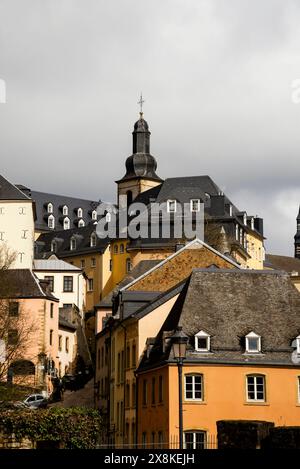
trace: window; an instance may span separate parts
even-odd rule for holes
[[[68,354],[69,350],[69,339],[67,336],[65,339],[65,350]]]
[[[86,268],[85,267],[85,260],[84,259],[80,261],[81,270],[82,269]]]
[[[131,270],[131,260],[132,259],[128,258],[126,260],[126,271],[128,274]]]
[[[132,407],[135,407],[136,403],[136,385],[134,382],[132,385]]]
[[[76,250],[76,240],[73,236],[70,241],[70,249],[71,251]]]
[[[206,445],[206,432],[202,431],[187,431],[185,432],[184,433],[184,449],[205,449]]]
[[[126,367],[127,369],[130,368],[130,348],[131,347],[127,346],[126,351]]]
[[[52,302],[50,305],[50,318],[53,318],[54,309],[54,305]]]
[[[120,254],[123,254],[124,252],[124,246],[123,242],[120,246]]]
[[[64,230],[66,230],[70,229],[70,220],[67,216],[66,218],[64,218],[63,222],[63,226]]]
[[[195,336],[195,350],[197,351],[206,352],[210,350],[210,335],[203,331],[199,331]]]
[[[19,303],[17,302],[10,302],[9,305],[9,316],[12,317],[18,317],[19,315]]]
[[[109,270],[112,271],[112,267],[113,263],[112,265],[112,259],[110,259],[109,262]]]
[[[51,241],[51,252],[52,252],[56,253],[57,249],[57,245],[56,241],[52,240],[54,241]]]
[[[152,381],[151,396],[151,404],[154,405],[155,403],[155,397],[156,399],[155,393],[156,395],[155,391],[156,381],[155,377],[152,377]]]
[[[168,200],[167,203],[167,212],[172,213],[176,212],[176,200]]]
[[[118,252],[118,245],[114,245],[114,251],[113,249],[114,254],[117,254]]]
[[[4,236],[5,232],[3,231],[1,231],[0,234],[0,241],[4,241]]]
[[[95,267],[96,265],[96,260],[97,259],[93,258],[91,260],[91,267]]]
[[[68,206],[64,205],[63,208],[63,215],[66,216],[68,215]]]
[[[50,292],[54,292],[54,276],[45,276],[44,279],[48,281],[49,285],[49,290]]]
[[[254,333],[255,332],[251,332],[245,337],[246,341],[246,352],[251,353],[256,353],[261,352],[261,337]]]
[[[73,292],[73,277],[71,276],[64,276],[63,279],[63,291],[66,292]]]
[[[298,336],[297,336],[296,340],[297,350],[297,354],[300,354],[300,335]]]
[[[18,331],[14,329],[10,329],[9,331],[8,329],[8,345],[17,345],[18,341]]]
[[[53,212],[53,205],[52,203],[48,203],[47,206],[47,212],[50,214],[54,213]]]
[[[161,376],[159,376],[159,380],[158,397],[158,401],[159,403],[163,402],[163,377]]]
[[[191,199],[190,202],[190,211],[193,212],[199,212],[200,210],[200,199]]]
[[[238,242],[239,238],[239,227],[236,223],[235,227],[236,231],[236,239]]]
[[[59,351],[62,351],[62,337],[60,334],[58,337],[58,347]]]
[[[145,407],[147,404],[147,381],[145,378],[143,381],[143,387],[142,392],[143,390],[142,397],[142,402]]]
[[[20,262],[21,264],[23,261],[23,257],[24,259],[25,253],[24,252],[20,252],[18,253]]]
[[[78,218],[82,218],[83,216],[83,209],[82,208],[78,208],[77,212],[77,216]]]
[[[135,367],[136,365],[136,346],[134,343],[132,346],[132,367]]]
[[[88,290],[89,292],[93,291],[93,279],[88,279]]]
[[[54,229],[55,227],[55,219],[53,215],[50,215],[48,219],[48,226],[50,229]]]
[[[27,236],[28,230],[22,230],[22,234],[21,238],[23,239],[27,239]]]
[[[51,328],[49,335],[49,345],[51,346],[53,342],[53,331]]]
[[[125,407],[130,407],[130,386],[127,382],[126,386],[125,395]]]
[[[247,400],[250,401],[264,402],[265,400],[265,377],[261,375],[251,375],[247,376]]]
[[[84,227],[85,226],[85,222],[82,218],[80,221],[79,219],[78,226],[79,227]]]
[[[97,220],[97,212],[98,211],[94,210],[92,212],[92,220]]]
[[[202,375],[185,375],[185,400],[203,400],[203,382]]]
[[[4,207],[0,207],[0,215],[4,215],[5,211],[4,213]]]
[[[90,247],[95,247],[96,245],[97,240],[97,236],[96,233],[92,233],[90,239]]]

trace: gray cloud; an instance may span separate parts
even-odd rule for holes
[[[25,184],[35,189],[106,200],[116,199],[115,180],[123,176],[125,159],[131,152],[131,131],[138,114],[137,100],[141,89],[145,96],[145,116],[152,132],[152,153],[157,157],[159,176],[210,174],[240,208],[264,217],[268,250],[291,255],[296,216],[300,199],[299,187],[300,107],[291,101],[291,82],[300,76],[299,39],[300,8],[297,0],[159,0],[146,1],[60,0],[2,0],[0,4],[0,76],[7,82],[7,105],[0,104],[1,152],[2,173],[12,181]]]

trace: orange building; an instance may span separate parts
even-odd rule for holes
[[[300,319],[299,314],[300,296],[287,274],[275,271],[233,270],[214,270],[195,269],[183,289],[155,339],[150,340],[137,372],[138,399],[137,410],[137,434],[138,444],[144,447],[178,447],[179,437],[179,414],[178,371],[172,343],[174,333],[179,327],[188,338],[187,351],[183,366],[182,380],[183,398],[183,421],[184,443],[186,448],[207,448],[216,440],[216,422],[221,419],[262,420],[274,422],[275,426],[300,425]]]

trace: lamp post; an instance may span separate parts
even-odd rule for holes
[[[182,373],[183,361],[186,357],[186,349],[188,340],[188,336],[182,331],[182,327],[178,326],[174,334],[171,336],[173,349],[174,358],[176,359],[178,368],[178,377],[179,399],[179,448],[183,450],[183,416],[182,393]]]

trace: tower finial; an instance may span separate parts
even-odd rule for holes
[[[140,117],[144,116],[143,115],[143,105],[145,101],[143,98],[142,93],[141,91],[140,99],[138,103],[140,106]]]

